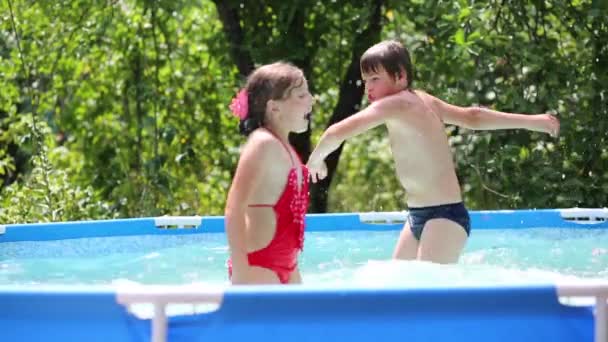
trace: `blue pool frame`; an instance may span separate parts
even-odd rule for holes
[[[143,235],[218,233],[224,232],[224,216],[197,216],[195,217],[163,217],[52,223],[0,225],[0,242],[61,240],[66,239],[92,237]],[[486,211],[470,211],[472,231],[480,229],[520,229],[537,228],[608,229],[608,208],[600,209],[573,209],[508,210]],[[321,214],[309,214],[306,218],[306,231],[373,230],[400,230],[408,212],[398,212]],[[163,225],[166,229],[157,229]]]
[[[608,281],[585,284],[549,284],[545,286],[426,288],[340,288],[253,286],[207,289],[194,288],[190,286],[85,287],[73,286],[29,287],[0,286],[0,341],[160,341],[265,340],[317,341],[330,340],[361,341],[395,339],[413,341],[527,341],[531,340],[607,342],[608,299]],[[163,234],[194,234],[223,232],[223,217],[160,217],[101,221],[0,225],[0,243],[22,241],[41,241],[91,237]],[[576,209],[502,211],[471,211],[473,232],[478,229],[516,229],[535,228],[608,229],[608,209]],[[307,215],[307,231],[350,230],[396,230],[402,228],[407,212],[379,213]],[[166,306],[173,303],[213,303],[219,305],[216,311],[168,318],[165,313]],[[154,305],[154,319],[140,319],[127,310],[128,305],[147,303]],[[558,297],[595,297],[596,305],[589,307],[576,307],[559,304]]]

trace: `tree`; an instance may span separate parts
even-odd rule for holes
[[[252,70],[254,65],[282,59],[291,61],[309,75],[309,85],[313,90],[321,84],[326,87],[328,81],[313,68],[313,62],[334,64],[332,59],[338,58],[338,64],[346,66],[346,72],[341,75],[338,98],[328,122],[328,126],[345,118],[357,111],[361,102],[363,91],[360,80],[359,60],[362,53],[379,39],[382,28],[384,0],[367,1],[362,7],[359,2],[335,2],[327,4],[304,2],[296,4],[277,1],[251,1],[242,4],[232,1],[215,1],[225,33],[230,41],[230,52],[241,76],[246,77]],[[338,164],[341,152],[341,148],[328,157],[328,176],[323,182],[313,185],[311,192],[311,212],[326,212],[328,189]],[[305,162],[311,151],[310,131],[291,137],[291,141]],[[325,52],[328,57],[319,59],[320,49],[337,50],[330,42],[333,37],[327,37],[338,30],[340,37],[339,45],[348,45],[350,58],[344,62],[340,50]],[[360,17],[354,20],[345,21],[341,14],[346,8],[346,12]],[[321,64],[322,71],[328,70]]]

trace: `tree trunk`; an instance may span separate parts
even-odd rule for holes
[[[360,82],[361,76],[359,64],[360,58],[367,48],[379,41],[382,28],[381,24],[383,0],[373,0],[374,7],[367,28],[354,38],[352,54],[350,63],[346,73],[341,83],[338,102],[332,114],[327,127],[348,117],[358,111],[364,91],[364,88]],[[327,177],[320,182],[313,184],[311,188],[311,204],[310,211],[314,213],[322,213],[327,212],[328,200],[328,191],[337,168],[342,150],[343,144],[340,147],[326,158],[328,173]]]
[[[298,134],[291,134],[289,138],[291,144],[295,149],[304,163],[306,163],[311,152],[311,143],[310,139],[311,135],[310,124],[309,122],[309,129],[305,132]],[[296,41],[305,42],[306,38],[305,33],[304,35],[306,14],[301,8],[298,8],[290,25],[287,34],[288,37],[293,37],[292,39]],[[291,60],[295,65],[302,69],[305,75],[311,75],[312,71],[311,63],[314,55],[314,51],[310,51],[307,55]],[[308,78],[308,85],[310,90],[313,91],[314,87],[314,81]]]
[[[240,25],[240,18],[237,9],[229,5],[229,1],[219,0],[213,0],[215,4],[221,21],[223,25],[223,29],[230,42],[230,53],[235,64],[236,64],[241,76],[247,77],[254,68],[254,62],[248,49],[244,45],[244,35]]]
[[[364,88],[359,84],[361,77],[359,67],[359,60],[364,51],[379,40],[382,27],[382,7],[386,1],[383,0],[372,0],[373,11],[366,28],[354,38],[351,62],[341,83],[339,99],[330,119],[328,126],[342,120],[356,112],[359,108],[363,94]],[[238,9],[221,0],[214,0],[224,31],[230,42],[230,53],[241,75],[245,77],[255,68],[251,53],[244,44],[244,34],[240,24]],[[328,170],[328,176],[323,182],[315,184],[311,189],[311,200],[312,204],[310,210],[314,212],[327,212],[327,192],[337,166],[342,148],[341,147],[327,158]],[[304,34],[306,13],[300,7],[295,15],[287,33],[287,36],[304,44],[306,39]],[[311,153],[310,130],[304,133],[291,135],[289,140],[305,163]],[[296,65],[302,69],[306,75],[310,75],[312,71],[311,63],[315,51],[311,52],[300,58],[290,60]],[[309,81],[309,88],[314,89],[311,79]]]

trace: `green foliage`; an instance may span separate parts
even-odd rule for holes
[[[235,71],[226,60],[225,47],[214,6],[210,3],[174,2],[123,2],[109,6],[107,2],[66,2],[52,6],[37,5],[27,1],[19,1],[14,11],[22,19],[18,28],[22,37],[25,62],[32,70],[32,83],[45,85],[33,87],[33,94],[26,94],[27,84],[20,83],[18,71],[14,71],[14,79],[6,82],[18,89],[3,107],[23,106],[22,99],[32,97],[41,98],[37,115],[44,117],[51,129],[50,136],[57,136],[57,142],[49,140],[49,148],[58,143],[78,160],[77,164],[64,163],[61,169],[70,171],[75,183],[93,189],[111,204],[113,214],[132,216],[171,214],[221,213],[226,189],[230,181],[230,172],[236,161],[240,140],[236,134],[236,122],[228,116],[225,104],[233,93]],[[18,141],[29,134],[7,122],[10,129],[4,140],[17,144],[22,152],[32,155],[33,151]],[[21,61],[14,43],[11,47],[12,59],[1,60],[3,70]],[[8,25],[2,32],[10,32]],[[11,115],[4,120],[15,120]]]
[[[237,134],[237,121],[229,115],[227,105],[242,82],[229,50],[230,46],[214,3],[208,0],[53,1],[9,0],[0,2],[0,208],[0,222],[24,222],[163,215],[221,214],[243,139]],[[608,203],[608,171],[606,86],[608,82],[608,21],[599,1],[423,1],[393,1],[386,5],[383,37],[404,40],[415,60],[416,86],[457,105],[482,105],[506,111],[529,113],[557,111],[563,125],[559,140],[527,131],[474,132],[452,128],[448,130],[468,206],[477,209],[537,207],[604,206]],[[233,2],[239,6],[246,50],[258,64],[286,58],[304,68],[317,98],[311,142],[316,142],[337,103],[340,82],[350,61],[355,35],[360,32],[371,12],[371,2],[349,1],[303,2],[257,1]],[[331,191],[329,211],[404,210],[406,194],[397,181],[384,129],[379,129],[347,142]],[[305,30],[293,31],[293,21],[300,21]]]
[[[558,140],[536,133],[521,131],[476,132],[447,128],[467,205],[477,209],[573,207],[604,207],[608,201],[608,170],[606,86],[608,82],[608,26],[608,11],[597,12],[597,2],[587,1],[530,2],[513,0],[504,1],[467,2],[425,1],[397,2],[387,12],[385,38],[398,38],[406,43],[414,60],[416,86],[451,103],[465,106],[480,105],[504,111],[527,113],[556,112],[561,121],[561,135]],[[400,188],[395,179],[390,186],[374,191],[353,193],[347,189],[362,189],[362,178],[375,184],[377,175],[357,169],[344,169],[341,164],[338,184],[332,195],[339,193],[346,206],[338,206],[340,211],[353,207],[353,202],[358,203],[357,208],[368,207],[369,197],[379,192],[393,191]],[[383,177],[389,177],[392,164],[391,158],[373,158],[368,154],[369,138],[348,142],[342,162],[351,165],[371,163],[375,169],[386,170]],[[373,204],[374,208],[403,208],[401,199],[390,199],[380,204]],[[363,144],[354,148],[350,144]]]
[[[74,220],[87,220],[105,218],[112,218],[117,216],[108,203],[102,201],[91,186],[83,188],[70,182],[70,177],[64,170],[56,169],[51,169],[42,165],[36,158],[33,169],[26,181],[14,183],[3,190],[3,195],[0,201],[0,222],[7,223],[50,222]]]
[[[7,223],[48,222],[75,220],[81,220],[116,217],[109,205],[101,199],[91,186],[82,187],[73,183],[74,178],[70,173],[70,166],[78,163],[64,147],[58,147],[49,152],[43,136],[49,136],[48,126],[40,122],[36,128],[30,116],[29,128],[38,150],[32,158],[32,169],[25,177],[3,189],[3,195],[0,201],[0,222]]]

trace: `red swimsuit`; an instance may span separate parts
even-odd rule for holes
[[[270,269],[276,273],[281,283],[288,283],[292,272],[296,269],[298,253],[303,249],[304,231],[304,221],[309,201],[309,175],[308,170],[301,160],[294,161],[289,147],[281,141],[290,156],[293,166],[289,171],[284,191],[275,204],[253,204],[249,207],[272,207],[276,217],[276,231],[270,243],[264,248],[248,253],[248,261],[250,266],[258,266]],[[298,187],[297,167],[302,169],[302,181],[301,188]],[[229,259],[229,274],[232,275],[232,265]]]

